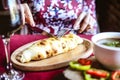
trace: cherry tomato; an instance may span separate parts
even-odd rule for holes
[[[92,63],[92,61],[88,59],[84,58],[80,58],[79,60],[78,58],[78,63],[80,63],[82,65],[91,65]]]
[[[112,72],[111,76],[112,80],[120,80],[120,70]]]
[[[109,72],[108,72],[104,70],[92,68],[88,70],[87,69],[86,73],[91,75],[92,76],[102,78],[106,78],[110,75]]]
[[[101,78],[97,78],[93,77],[89,74],[88,75],[85,71],[84,73],[84,80],[106,80],[106,78],[102,78],[101,76]]]

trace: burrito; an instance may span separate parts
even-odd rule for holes
[[[40,40],[38,40],[38,41],[34,43],[30,46],[24,50],[19,54],[18,54],[16,58],[18,58],[16,59],[22,63],[26,63],[27,62],[40,60],[55,56],[61,54],[65,53],[73,49],[78,46],[78,45],[83,43],[83,39],[79,36],[75,34],[71,33],[68,34],[61,37],[52,37]]]

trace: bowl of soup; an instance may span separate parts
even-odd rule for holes
[[[93,36],[92,39],[91,39],[94,45],[93,47],[93,51],[96,59],[105,67],[110,70],[119,70],[120,68],[120,32],[101,32],[103,33],[99,33]]]

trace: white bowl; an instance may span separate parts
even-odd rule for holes
[[[93,49],[95,57],[96,57],[96,59],[108,69],[112,70],[116,70],[120,69],[120,46],[119,48],[117,47],[112,47],[103,45],[97,42],[100,41],[98,40],[109,38],[119,38],[120,40],[120,32],[102,32],[104,33],[99,33],[95,35],[92,37],[92,41],[94,45]]]

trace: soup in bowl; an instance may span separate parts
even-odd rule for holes
[[[92,41],[94,45],[93,49],[95,57],[96,57],[96,59],[108,69],[113,70],[119,70],[120,68],[120,33],[118,32],[102,32],[104,33],[99,33],[95,35],[92,37]]]

